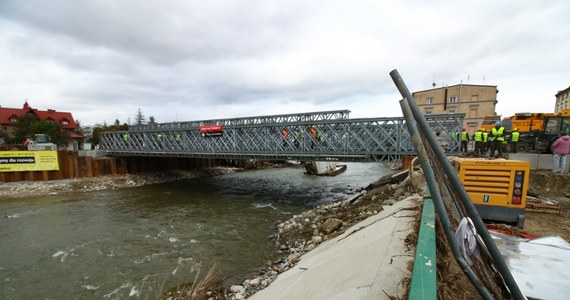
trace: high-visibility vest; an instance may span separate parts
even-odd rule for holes
[[[320,140],[321,133],[319,131],[318,132],[316,127],[312,127],[311,126],[310,131],[311,136],[318,140]]]
[[[480,131],[476,131],[478,132],[475,132],[474,137],[475,142],[482,142],[483,134],[484,133]]]
[[[512,132],[511,137],[511,142],[518,142],[520,133],[516,131],[514,132]]]
[[[485,144],[488,140],[488,132],[483,132],[483,142],[485,142]]]
[[[501,127],[497,130],[496,128],[492,128],[491,133],[492,137],[491,140],[493,141],[497,140],[498,141],[504,141],[503,133],[504,129],[504,127]]]
[[[461,135],[461,140],[463,141],[467,141],[468,139],[467,132],[465,131],[463,131]]]

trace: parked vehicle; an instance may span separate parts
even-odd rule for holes
[[[512,131],[516,128],[520,132],[519,140],[517,144],[517,152],[528,152],[551,153],[549,139],[555,139],[559,134],[561,129],[553,129],[558,125],[551,123],[547,129],[545,126],[546,122],[557,122],[555,120],[570,118],[570,109],[555,113],[517,113],[512,116],[504,118],[500,123],[505,129],[507,141],[510,141]],[[486,130],[490,130],[493,126],[489,124],[492,120],[496,120],[501,115],[491,115],[486,117],[482,127]],[[508,152],[513,152],[509,143],[506,150]],[[537,142],[539,139],[541,142],[540,147]]]
[[[535,142],[535,146],[536,152],[543,153],[552,153],[552,145],[555,140],[559,137],[561,133],[570,133],[570,115],[560,115],[558,116],[551,116],[544,119],[543,125],[540,131],[536,133]]]

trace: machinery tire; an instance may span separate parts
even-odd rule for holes
[[[528,145],[524,144],[520,144],[516,146],[518,147],[517,148],[518,152],[523,153],[527,153],[528,151]]]

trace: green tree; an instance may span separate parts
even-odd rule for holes
[[[45,134],[50,137],[52,142],[56,144],[60,144],[64,141],[61,134],[62,132],[61,125],[55,122],[49,121],[38,121],[32,123],[31,130],[31,134]]]
[[[83,136],[84,134],[84,129],[82,128],[80,120],[75,120],[75,123],[77,127],[74,131],[74,132]],[[84,139],[82,139],[81,141],[82,143]]]
[[[12,143],[22,143],[28,136],[32,137],[36,134],[47,134],[55,144],[62,142],[61,131],[61,125],[55,122],[51,121],[43,121],[36,118],[35,116],[28,115],[18,118],[14,125],[14,131]]]
[[[88,140],[88,142],[94,144],[92,145],[96,145],[99,144],[100,140],[100,136],[102,131],[103,131],[102,126],[98,124],[96,124],[92,131],[92,135],[91,136]]]
[[[31,130],[32,124],[39,120],[34,116],[30,115],[26,115],[17,119],[13,124],[14,131],[13,132],[11,143],[22,143],[27,136],[31,136],[33,134]]]
[[[128,130],[128,124],[124,123],[121,126],[119,119],[115,120],[114,124],[109,126],[105,123],[102,125],[98,124],[97,123],[93,129],[92,135],[90,139],[87,141],[95,145],[99,144],[101,135],[101,133],[105,132],[126,131]]]

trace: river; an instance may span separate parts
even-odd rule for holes
[[[202,276],[216,263],[219,276],[227,276],[226,283],[254,276],[255,269],[276,258],[274,242],[269,239],[277,223],[318,204],[344,198],[392,171],[383,164],[373,163],[350,163],[346,172],[335,177],[304,176],[302,168],[269,169],[241,172],[216,177],[184,180],[169,183],[115,190],[40,196],[23,199],[0,201],[0,281],[1,299],[155,299],[175,284],[193,281],[197,273]]]

